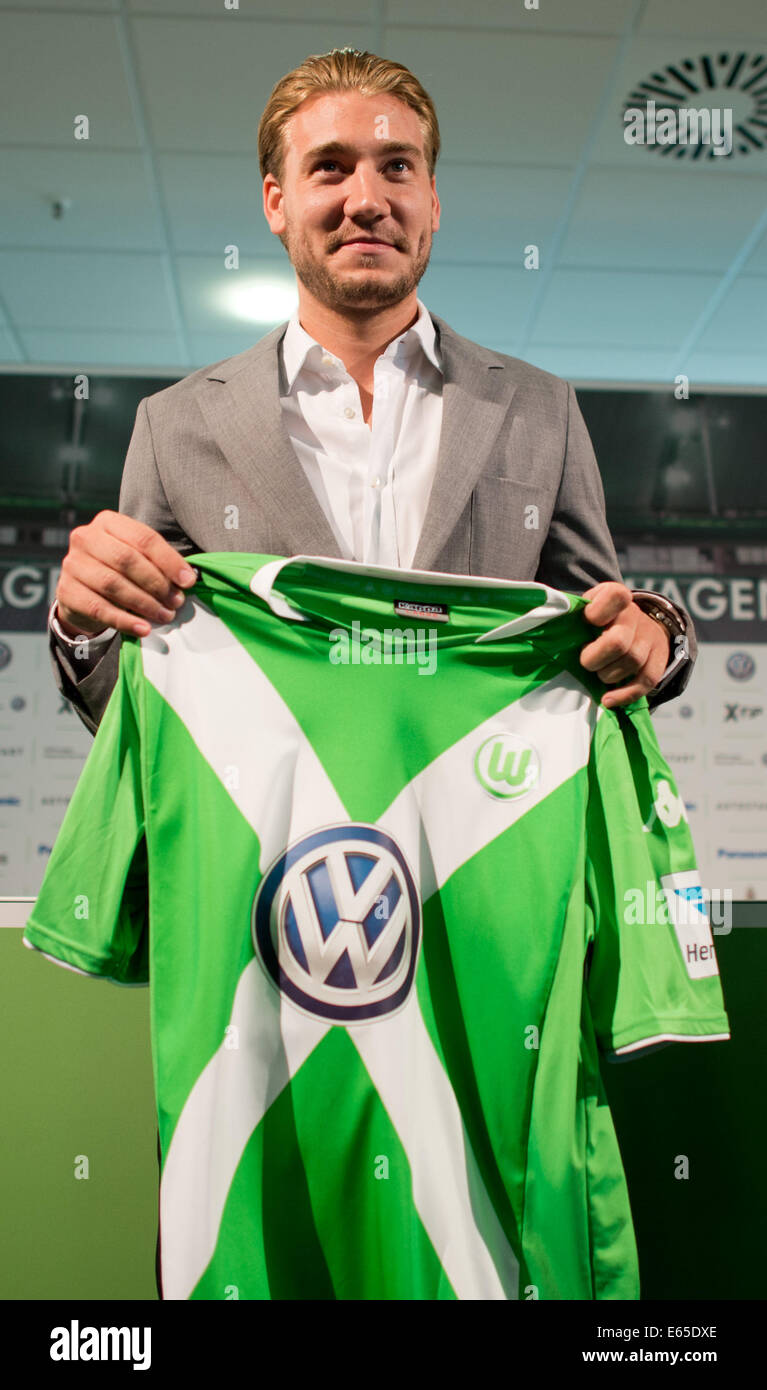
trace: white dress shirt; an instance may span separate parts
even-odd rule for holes
[[[436,470],[442,418],[442,373],[433,321],[420,299],[416,323],[392,341],[374,363],[373,402],[370,424],[364,422],[359,388],[339,358],[328,351],[304,330],[295,311],[281,343],[283,373],[280,400],[287,433],[345,559],[411,569]]]
[[[417,299],[418,317],[412,326],[393,340],[375,362],[371,424],[364,422],[359,389],[339,358],[326,350],[302,328],[296,309],[280,344],[281,407],[287,434],[338,542],[343,558],[394,567],[411,568],[420,534],[436,469],[442,418],[442,372],[434,325],[425,305]],[[87,652],[78,657],[76,677],[68,654],[78,644],[59,625],[55,599],[49,615],[65,668],[74,681],[93,668],[116,630],[111,627],[89,638]]]

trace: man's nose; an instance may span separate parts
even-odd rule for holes
[[[383,178],[375,169],[359,163],[355,168],[347,183],[345,210],[349,217],[364,215],[371,216],[388,212],[389,205]]]

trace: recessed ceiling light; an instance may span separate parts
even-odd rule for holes
[[[298,303],[296,283],[275,277],[250,277],[246,280],[240,279],[238,273],[236,282],[228,284],[217,297],[219,303],[231,316],[251,323],[276,324],[291,316]]]

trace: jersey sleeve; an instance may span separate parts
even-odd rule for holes
[[[609,1060],[624,1060],[676,1041],[710,1041],[730,1038],[705,894],[702,888],[684,804],[658,745],[645,700],[597,719],[589,766],[589,799],[587,815],[586,881],[587,938],[586,991],[598,1044]]]
[[[25,945],[74,970],[125,984],[148,983],[148,877],[137,682],[141,659],[139,644],[125,640],[121,645],[118,677],[54,842],[43,880],[22,938]]]

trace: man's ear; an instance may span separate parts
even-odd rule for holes
[[[279,236],[286,231],[286,223],[283,208],[283,192],[274,175],[268,172],[263,181],[263,208],[265,217],[272,233]]]
[[[432,187],[432,232],[439,230],[441,211],[441,207],[439,198],[436,189],[436,182],[435,175],[432,175],[431,183]]]

